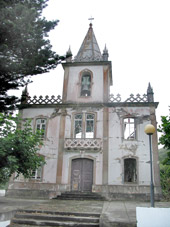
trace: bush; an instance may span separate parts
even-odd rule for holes
[[[166,200],[170,200],[170,165],[166,165],[160,164],[160,174],[161,184],[163,195]]]

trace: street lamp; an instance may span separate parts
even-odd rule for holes
[[[150,189],[150,193],[151,199],[150,197],[151,201],[151,207],[154,207],[154,191],[153,176],[152,161],[152,148],[151,141],[151,137],[155,131],[155,127],[151,124],[149,124],[145,126],[145,130],[144,130],[147,135],[149,135],[149,139],[150,151],[150,164],[151,178]]]

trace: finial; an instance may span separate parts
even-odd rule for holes
[[[22,92],[23,95],[28,95],[28,85],[27,83],[23,91]]]
[[[68,48],[67,54],[72,54],[70,44],[69,46],[69,50]]]
[[[108,48],[107,50],[106,43],[103,51],[103,53],[108,53]]]
[[[105,46],[105,47],[103,51],[103,61],[108,61],[108,57],[109,57],[108,51],[106,47],[106,43]]]
[[[154,102],[154,95],[153,88],[151,86],[150,81],[148,85],[147,94],[148,102]]]
[[[26,104],[29,97],[28,88],[27,87],[27,83],[26,85],[23,91],[22,90],[21,100],[21,104]]]
[[[69,47],[69,48],[67,52],[66,53],[66,62],[71,62],[72,60],[72,54],[70,46]]]

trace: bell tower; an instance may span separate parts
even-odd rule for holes
[[[74,59],[75,60],[70,59],[62,64],[64,69],[64,73],[63,96],[63,102],[68,103],[99,103],[107,102],[110,91],[110,87],[112,83],[111,62],[108,59],[108,51],[106,45],[102,55],[99,47],[93,30],[92,23],[90,23],[88,31],[77,54]],[[71,51],[69,47],[69,54]]]

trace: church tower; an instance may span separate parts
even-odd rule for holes
[[[92,25],[90,22],[90,26],[82,44],[75,59],[71,63],[70,61],[63,64],[64,70],[65,71],[64,76],[63,97],[63,101],[67,103],[71,102],[82,103],[90,103],[103,102],[107,102],[108,100],[110,89],[109,89],[112,84],[111,62],[108,59],[108,52],[105,46],[104,50],[102,55],[95,36]]]

